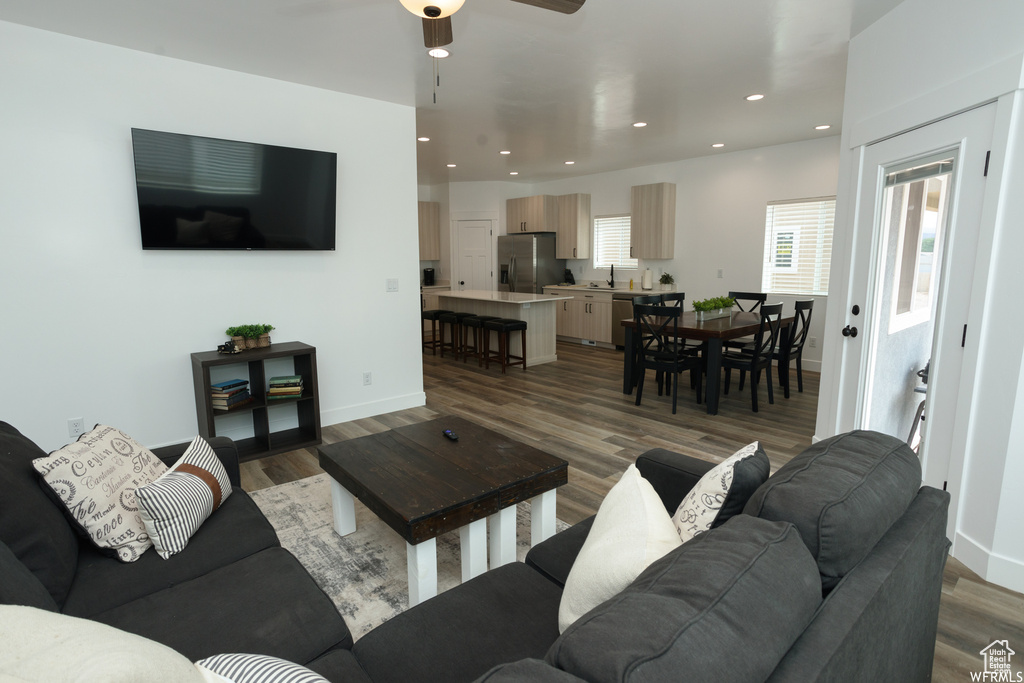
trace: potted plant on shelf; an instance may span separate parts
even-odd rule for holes
[[[662,286],[662,290],[667,291],[671,291],[672,287],[674,284],[674,277],[670,274],[664,271],[660,276],[659,281]]]
[[[269,324],[251,324],[229,327],[225,333],[234,341],[237,348],[246,348],[269,347],[271,342],[269,332],[276,328]]]
[[[704,321],[722,317],[726,317],[731,316],[731,309],[735,302],[733,298],[727,297],[713,297],[703,300],[696,300],[692,302],[696,315],[698,321]]]

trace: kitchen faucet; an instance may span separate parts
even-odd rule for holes
[[[614,283],[614,264],[611,264],[611,279],[605,282],[609,283],[608,284],[610,288],[614,288],[615,284]]]

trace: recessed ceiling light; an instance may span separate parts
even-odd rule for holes
[[[502,155],[509,155],[512,153],[508,150],[503,150],[499,152]]]
[[[711,145],[714,148],[720,148],[724,147],[724,143],[715,143]]]
[[[447,57],[451,54],[449,51],[443,48],[433,48],[427,51],[427,54],[432,57],[438,59],[442,59]]]
[[[455,168],[456,166],[456,164],[448,163],[447,166],[449,168]]]
[[[819,125],[815,127],[815,130],[825,130],[830,129],[831,125]]]
[[[648,126],[646,122],[638,121],[631,125],[634,127],[640,128]]]
[[[573,161],[567,161],[566,160],[565,165],[572,165],[576,163]]]
[[[764,94],[751,94],[746,97],[746,100],[751,101],[756,101],[760,100],[764,98]]]
[[[430,140],[430,138],[425,136],[422,136],[417,138],[417,140],[421,142],[425,142]]]
[[[513,176],[518,175],[518,172],[514,171],[513,171],[508,174]]]

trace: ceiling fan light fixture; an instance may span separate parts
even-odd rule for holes
[[[426,19],[436,19],[450,16],[462,7],[464,0],[400,0],[401,4],[409,11],[417,16]]]
[[[450,56],[450,52],[444,48],[436,47],[438,48],[433,48],[427,51],[428,55],[436,59],[442,59]]]

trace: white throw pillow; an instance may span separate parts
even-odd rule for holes
[[[742,448],[706,473],[683,499],[672,517],[672,521],[682,542],[686,542],[710,529],[727,499],[733,483],[735,466],[742,460],[755,455],[760,448],[760,443],[756,441]]]
[[[102,681],[106,683],[164,683],[171,680],[177,683],[204,683],[204,679],[188,659],[165,645],[97,622],[24,606],[0,605],[0,679],[32,681]]]
[[[682,544],[660,497],[650,483],[643,478],[635,465],[631,465],[602,502],[588,536],[567,577],[559,608],[559,631],[563,632],[580,617],[624,589],[650,564]]]
[[[136,561],[151,545],[135,496],[135,489],[153,481],[167,470],[166,465],[151,452],[126,434],[110,426],[97,425],[94,429],[80,436],[78,440],[44,457],[33,460],[33,466],[42,476],[46,484],[64,504],[70,516],[85,532],[98,548],[114,550],[122,562]]]
[[[146,530],[158,554],[164,559],[183,550],[195,532],[233,491],[227,474],[221,462],[207,442],[198,435],[176,463],[156,480],[137,489],[135,493]]]

